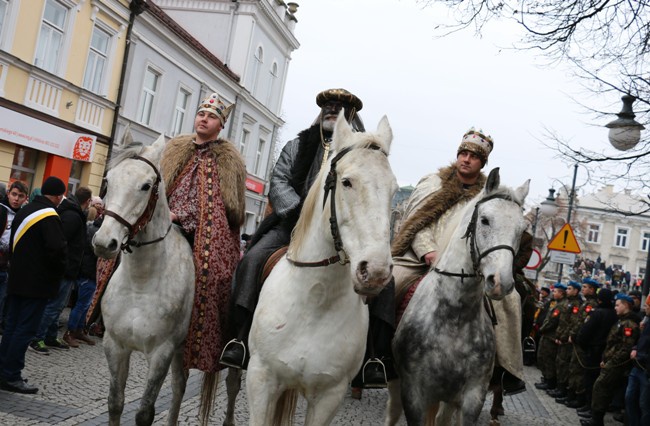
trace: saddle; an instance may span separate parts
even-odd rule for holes
[[[260,285],[264,283],[267,278],[270,274],[272,270],[281,258],[285,255],[288,250],[288,246],[282,246],[270,255],[265,264],[263,268],[261,277],[260,281]]]

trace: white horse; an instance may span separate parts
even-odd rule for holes
[[[172,370],[172,400],[167,421],[169,425],[176,425],[187,381],[187,372],[183,368],[183,350],[191,316],[195,285],[195,272],[191,248],[179,228],[172,225],[162,177],[157,169],[166,143],[162,135],[151,146],[145,147],[132,141],[128,130],[120,150],[115,152],[106,177],[105,218],[93,241],[96,255],[106,258],[115,258],[122,249],[119,265],[109,282],[101,303],[101,308],[106,329],[103,341],[105,353],[111,375],[108,403],[110,425],[118,425],[123,410],[125,389],[131,352],[138,351],[144,353],[149,366],[146,386],[136,418],[137,425],[149,425],[153,422],[155,411],[154,405],[170,366]],[[230,368],[227,380],[228,405],[224,426],[234,425],[234,404],[240,385],[241,371]],[[199,412],[201,424],[207,424],[212,404],[210,398],[213,394],[209,388],[203,385]]]
[[[110,425],[119,425],[124,404],[124,394],[131,352],[135,350],[144,353],[149,366],[146,386],[136,418],[137,425],[152,425],[155,412],[154,404],[171,364],[173,397],[168,418],[168,425],[176,424],[187,378],[183,368],[183,347],[189,324],[194,294],[194,267],[190,246],[179,230],[172,226],[163,181],[157,168],[165,145],[163,135],[154,144],[143,149],[142,145],[127,143],[123,151],[114,157],[106,177],[105,217],[102,225],[94,236],[93,243],[97,255],[106,258],[113,258],[122,250],[120,263],[109,282],[101,303],[101,308],[106,329],[103,341],[105,353],[111,375],[108,401]]]
[[[377,295],[390,280],[392,268],[389,237],[390,203],[397,186],[387,158],[393,134],[386,117],[381,119],[376,133],[354,133],[340,113],[331,143],[336,154],[321,171],[307,196],[287,253],[278,263],[264,283],[254,317],[249,339],[251,356],[247,376],[247,391],[251,425],[267,426],[287,419],[284,409],[288,408],[290,422],[298,391],[308,400],[306,425],[322,425],[330,423],[345,394],[348,384],[361,367],[365,349],[368,324],[368,311],[363,295]]]
[[[399,379],[390,383],[386,425],[396,425],[403,408],[408,425],[424,425],[429,411],[434,413],[438,403],[442,403],[435,421],[439,426],[451,425],[454,414],[458,425],[474,425],[480,414],[484,402],[493,368],[495,353],[495,340],[492,322],[484,306],[485,295],[499,301],[514,289],[513,260],[526,226],[521,209],[529,187],[529,180],[515,190],[499,186],[498,167],[488,177],[485,189],[470,202],[459,216],[459,224],[450,226],[451,237],[447,246],[442,249],[439,262],[427,274],[419,284],[397,328],[393,342],[393,348]]]

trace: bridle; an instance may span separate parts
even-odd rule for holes
[[[349,258],[344,249],[338,224],[336,209],[335,198],[337,178],[337,173],[336,166],[339,160],[353,149],[362,148],[380,151],[386,156],[388,155],[378,144],[372,143],[366,146],[358,147],[348,146],[335,155],[330,162],[331,166],[324,184],[323,209],[324,209],[329,194],[331,193],[330,202],[330,229],[334,244],[337,254],[323,260],[314,262],[304,262],[292,260],[287,253],[287,260],[296,267],[317,267],[328,266],[338,262],[342,265],[344,265],[350,262]]]
[[[147,164],[152,167],[156,174],[156,178],[151,190],[149,198],[146,207],[140,216],[133,225],[116,213],[107,209],[104,210],[104,215],[112,217],[127,228],[128,232],[125,242],[122,243],[120,249],[124,252],[132,253],[131,247],[139,247],[156,243],[163,240],[169,233],[171,229],[171,223],[163,236],[150,241],[135,241],[134,238],[151,220],[159,197],[159,185],[162,179],[159,171],[155,165],[145,157],[137,156],[127,158],[145,162]]]
[[[517,203],[511,196],[501,193],[491,195],[487,196],[478,201],[474,207],[471,219],[463,236],[462,239],[469,239],[473,273],[469,274],[462,269],[460,273],[448,272],[435,267],[434,270],[439,274],[447,276],[460,277],[462,283],[464,278],[483,278],[479,270],[480,261],[486,256],[491,253],[498,250],[509,250],[515,257],[515,251],[513,247],[503,244],[494,246],[482,252],[476,242],[476,231],[478,215],[478,210],[480,205],[495,199],[501,199]]]

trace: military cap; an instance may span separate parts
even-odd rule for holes
[[[583,284],[587,284],[597,289],[601,287],[601,283],[593,278],[588,277],[583,279]]]
[[[571,280],[570,282],[569,280],[568,286],[575,288],[579,290],[582,288],[580,283],[579,283],[575,281]]]
[[[622,300],[628,303],[632,306],[634,305],[634,301],[632,297],[624,293],[618,293],[615,298],[615,300]]]
[[[555,283],[553,287],[555,289],[559,289],[564,291],[568,290],[567,289],[566,285],[563,284],[558,282],[559,283]]]

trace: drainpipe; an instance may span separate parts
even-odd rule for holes
[[[231,6],[231,11],[230,16],[227,33],[228,35],[227,44],[227,48],[225,56],[225,61],[224,66],[229,67],[229,63],[231,51],[232,33],[234,25],[234,16],[239,7],[238,0],[231,0],[235,4]]]
[[[132,0],[130,3],[130,13],[129,22],[126,35],[126,42],[122,65],[114,114],[106,160],[110,159],[115,141],[115,136],[123,95],[125,78],[131,41],[132,30],[136,17],[144,11],[146,0]],[[104,179],[106,175],[106,166],[104,169]]]

